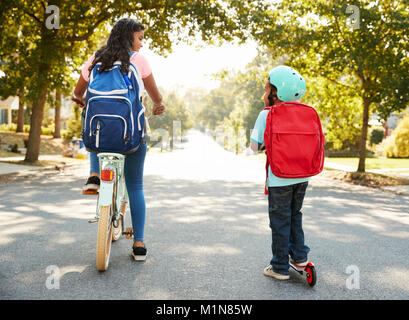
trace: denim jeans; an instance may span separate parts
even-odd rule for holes
[[[274,272],[286,275],[289,275],[289,254],[295,262],[303,262],[307,260],[307,256],[310,249],[304,243],[304,235],[302,227],[302,215],[301,210],[308,182],[304,182],[292,185],[279,187],[269,187],[268,192],[269,214],[270,226],[272,233],[272,252],[273,256],[270,263],[273,267]]]
[[[147,148],[147,144],[141,144],[137,151],[131,154],[126,156],[124,168],[125,180],[128,193],[134,237],[134,241],[143,241],[144,237],[144,232],[146,208],[143,187],[143,176],[144,164]],[[91,173],[95,172],[99,173],[99,161],[96,153],[90,153],[90,169]]]

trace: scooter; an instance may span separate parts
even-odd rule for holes
[[[316,284],[317,278],[315,267],[314,263],[310,262],[308,262],[306,266],[298,267],[292,263],[290,262],[290,267],[298,273],[304,277],[306,277],[307,282],[310,287],[312,287]]]

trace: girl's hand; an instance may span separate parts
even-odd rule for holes
[[[161,115],[165,110],[165,106],[161,103],[159,104],[157,104],[153,106],[153,109],[152,114],[155,115]]]
[[[85,98],[81,99],[78,99],[77,97],[73,95],[71,98],[71,100],[77,103],[80,107],[84,107],[85,105]]]

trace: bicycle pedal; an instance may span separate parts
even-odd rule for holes
[[[128,239],[132,239],[133,237],[133,229],[130,227],[128,227],[125,232],[122,232],[123,235],[126,235],[127,240]]]
[[[88,223],[97,223],[98,221],[98,219],[93,219],[95,220],[88,220]]]

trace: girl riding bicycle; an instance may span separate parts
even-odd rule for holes
[[[88,81],[90,72],[97,63],[101,62],[100,72],[111,69],[115,61],[121,61],[121,64],[127,71],[131,62],[138,68],[141,74],[144,86],[154,104],[153,109],[153,115],[159,115],[163,113],[165,109],[162,103],[162,97],[158,89],[150,67],[147,61],[139,52],[144,36],[144,26],[135,20],[129,18],[125,18],[118,21],[114,26],[108,39],[107,44],[103,46],[92,55],[84,65],[79,79],[76,86],[72,100],[84,107],[85,99],[84,94],[87,88]],[[145,142],[132,154],[126,156],[125,163],[125,180],[129,198],[134,238],[134,242],[132,252],[134,259],[139,261],[145,260],[147,252],[144,242],[144,230],[146,209],[143,188],[143,170],[147,147]],[[100,184],[99,175],[99,162],[96,153],[91,153],[90,158],[90,175],[84,188],[85,191],[92,189],[98,189]],[[131,56],[131,52],[137,52]]]

